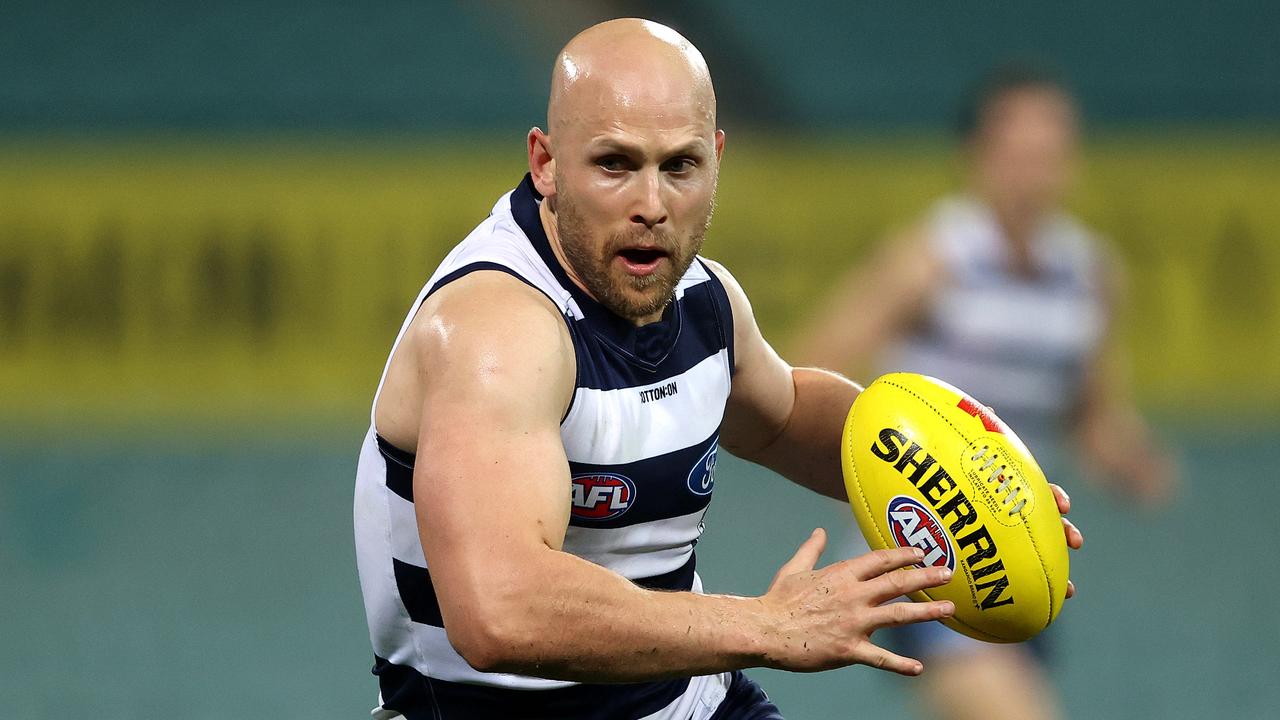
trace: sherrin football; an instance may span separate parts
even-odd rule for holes
[[[952,600],[955,616],[941,621],[956,631],[989,642],[1016,642],[1030,639],[1054,621],[1063,605],[1068,577],[1068,551],[1057,505],[1044,475],[1024,444],[994,412],[945,382],[919,374],[895,373],[878,378],[857,397],[845,423],[842,446],[842,466],[850,503],[859,527],[872,549],[915,546],[926,552],[922,565],[948,567],[955,573],[946,585],[911,594],[913,600]]]

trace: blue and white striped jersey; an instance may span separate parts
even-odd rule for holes
[[[975,199],[961,196],[941,200],[932,211],[927,228],[934,252],[941,258],[947,276],[918,327],[883,358],[883,367],[932,375],[961,388],[996,410],[1037,455],[1054,453],[1078,401],[1087,361],[1097,350],[1106,324],[1099,251],[1090,232],[1062,213],[1048,218],[1030,241],[1035,275],[1027,278],[1013,273],[1008,243],[990,209]]]
[[[674,299],[659,322],[639,328],[606,310],[573,284],[552,253],[538,214],[539,197],[528,175],[519,186],[496,202],[491,215],[448,255],[415,300],[397,338],[397,346],[420,304],[435,290],[476,270],[507,272],[542,292],[560,309],[572,337],[577,365],[576,389],[560,430],[571,473],[571,517],[563,549],[653,589],[701,591],[693,552],[712,493],[718,433],[730,388],[733,368],[732,317],[724,287],[699,259],[678,283]],[[420,542],[413,505],[413,456],[383,441],[371,423],[360,454],[354,499],[357,559],[383,707],[411,718],[643,718],[685,720],[710,714],[726,692],[729,674],[625,685],[592,685],[476,671],[449,644]]]

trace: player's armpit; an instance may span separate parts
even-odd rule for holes
[[[708,262],[725,286],[734,316],[734,332],[736,371],[721,430],[721,444],[735,455],[767,467],[796,483],[829,497],[845,500],[846,492],[841,476],[838,450],[844,419],[859,390],[858,386],[837,374],[810,368],[793,368],[782,359],[762,336],[744,291],[722,265]]]

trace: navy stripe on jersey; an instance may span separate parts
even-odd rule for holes
[[[379,450],[386,461],[386,486],[394,493],[406,501],[413,502],[413,472],[415,456],[394,446],[380,435],[376,435],[376,439]]]
[[[702,480],[700,473],[705,469],[710,454],[718,452],[716,435],[688,447],[628,464],[599,465],[577,462],[569,462],[571,476],[622,474],[635,484],[634,496],[625,512],[612,518],[599,520],[571,515],[570,524],[586,527],[614,528],[690,514],[706,507],[712,498],[709,489],[695,491],[691,483]],[[413,502],[413,477],[414,455],[394,447],[381,436],[377,436],[378,447],[386,461],[386,486],[405,501]]]
[[[714,312],[720,334],[722,346],[728,349],[729,370],[731,377],[736,370],[734,348],[734,329],[731,305],[727,293],[721,280],[700,258],[697,262],[702,265],[709,279],[709,284],[715,289],[710,294],[713,300],[711,308]]]
[[[610,685],[582,684],[564,688],[537,691],[509,689],[444,681],[424,676],[412,668],[394,664],[376,655],[372,672],[378,677],[384,707],[399,712],[408,720],[470,720],[478,718],[501,718],[505,720],[539,720],[639,718],[661,710],[685,692],[690,682],[688,678],[653,682]]]
[[[583,527],[602,528],[618,528],[656,520],[678,517],[702,510],[711,502],[711,487],[702,488],[702,475],[709,461],[714,465],[714,455],[717,451],[718,436],[713,436],[683,449],[625,464],[598,465],[573,461],[569,463],[572,478],[599,475],[622,475],[634,484],[634,497],[628,498],[629,504],[624,512],[614,517],[599,520],[581,516],[576,507],[570,518],[570,524]]]
[[[437,627],[444,627],[440,608],[428,569],[420,567],[392,558],[393,568],[396,584],[402,601],[412,621]]]
[[[392,558],[393,570],[399,594],[412,621],[441,628],[445,627],[429,570]],[[681,567],[671,572],[652,577],[633,580],[635,584],[650,590],[689,591],[693,588],[696,564],[696,556],[691,554],[689,560]]]
[[[719,315],[717,294],[723,295],[723,289],[713,285],[714,280],[687,288],[681,297],[669,306],[672,318],[666,323],[672,325],[677,336],[658,363],[646,362],[635,354],[617,345],[606,336],[594,335],[587,329],[595,326],[590,319],[575,321],[583,341],[576,344],[578,371],[577,387],[608,390],[648,385],[683,373],[726,347],[731,347],[731,330],[727,333]],[[654,325],[637,328],[637,345],[644,342],[643,333]]]
[[[468,274],[479,271],[496,271],[505,273],[520,280],[531,287],[540,290],[537,286],[510,268],[495,262],[481,261],[463,266],[441,277],[427,292],[424,299],[430,296],[444,286]]]

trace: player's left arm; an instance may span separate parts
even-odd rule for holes
[[[1119,262],[1104,254],[1099,266],[1100,280],[1106,317],[1103,340],[1087,366],[1075,416],[1075,435],[1086,461],[1105,482],[1144,504],[1155,505],[1169,499],[1175,491],[1177,474],[1176,464],[1155,437],[1133,401],[1128,379],[1125,359],[1116,337],[1115,327],[1117,316],[1124,310],[1127,293],[1127,279]]]
[[[745,293],[732,275],[719,264],[707,261],[726,289],[733,314],[735,373],[720,436],[720,443],[734,455],[769,468],[796,483],[828,497],[847,501],[847,495],[842,478],[839,451],[844,420],[861,387],[837,373],[813,368],[794,368],[784,361],[762,336]]]
[[[848,501],[841,470],[840,449],[845,419],[862,387],[837,373],[814,368],[791,368],[763,338],[746,294],[730,273],[718,263],[706,262],[726,288],[733,315],[735,370],[733,384],[721,428],[720,443],[734,455],[766,467],[800,485],[831,498]],[[1062,518],[1069,547],[1078,549],[1083,543],[1083,536],[1069,520]],[[1070,511],[1070,499],[1058,485],[1051,484],[1061,514]],[[1074,594],[1074,586],[1069,584],[1068,597]]]

